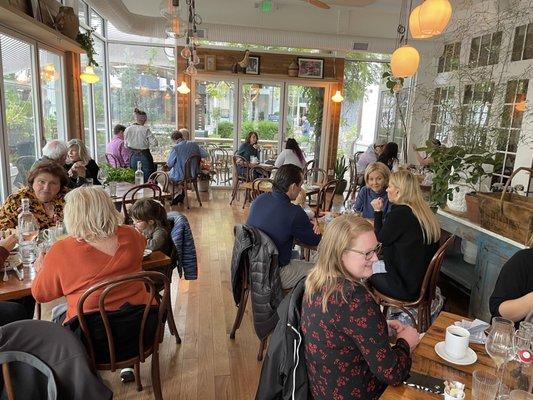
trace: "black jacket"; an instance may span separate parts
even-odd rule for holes
[[[300,329],[301,311],[306,279],[302,278],[290,293],[282,302],[277,311],[279,320],[269,342],[267,353],[263,362],[261,375],[255,400],[306,400],[310,398],[308,377],[304,352],[303,336]]]
[[[238,306],[243,285],[242,278],[244,269],[249,259],[249,274],[251,293],[252,312],[255,331],[260,340],[266,338],[273,330],[278,320],[276,310],[283,297],[282,289],[278,266],[278,252],[276,246],[269,237],[258,229],[247,225],[236,225],[234,229],[235,239],[232,258],[231,271],[232,290],[235,302]]]

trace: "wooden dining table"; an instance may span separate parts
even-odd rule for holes
[[[446,328],[456,322],[466,318],[447,312],[441,312],[440,314],[425,334],[417,347],[412,354],[412,364],[411,371],[450,381],[458,381],[466,385],[466,394],[465,399],[471,399],[472,377],[473,370],[484,370],[495,374],[495,365],[488,354],[486,353],[484,345],[472,343],[470,343],[470,347],[477,353],[477,361],[470,365],[463,366],[450,363],[439,357],[434,350],[435,345],[439,342],[444,341]],[[389,386],[379,399],[388,400],[421,400],[438,399],[442,400],[442,395],[434,394],[412,388],[404,384],[397,386]]]
[[[8,279],[7,281],[0,280],[0,301],[10,300],[20,298],[26,296],[31,295],[31,286],[36,274],[35,270],[27,267],[23,268],[21,265],[20,269],[23,269],[24,274],[23,280],[19,280],[16,273],[14,271],[10,271],[7,273]],[[160,251],[154,251],[151,255],[142,260],[142,266],[143,270],[148,271],[168,266],[171,262],[171,258]]]

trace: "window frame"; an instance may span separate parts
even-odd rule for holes
[[[438,62],[437,73],[442,73],[454,71],[459,69],[460,63],[460,59],[462,43],[459,41],[445,44],[443,50],[443,54],[439,58]],[[452,46],[451,53],[446,51],[451,47],[448,46]],[[456,63],[453,62],[456,60]],[[448,68],[445,66],[448,65]]]
[[[503,31],[499,31],[493,32],[478,36],[472,38],[470,44],[470,49],[468,65],[473,68],[477,68],[478,67],[496,65],[500,63],[500,56],[503,39]],[[494,40],[496,35],[499,35],[499,44],[497,50],[497,54],[494,61]],[[473,59],[474,42],[477,42],[477,55]],[[481,55],[485,56],[486,51],[486,63],[480,63]],[[490,37],[487,43],[482,42],[488,37]]]
[[[447,97],[443,100],[447,103],[452,102],[452,106],[455,104],[456,86],[452,85],[445,86],[440,86],[435,88],[434,95],[434,99],[431,112],[429,138],[437,139],[443,144],[447,143],[452,133],[451,129],[453,125],[451,119],[453,118],[445,118],[446,116],[451,114],[443,110],[443,101],[442,92],[445,91]],[[446,132],[446,136],[442,136],[442,132]],[[435,133],[439,127],[440,129],[438,134]],[[440,101],[436,102],[437,98]],[[433,112],[436,108],[436,113]]]
[[[528,46],[527,40],[528,38],[528,34],[531,29],[533,37],[533,22],[522,25],[515,27],[515,28],[511,50],[511,62],[527,60],[533,59],[533,54],[529,58],[524,58],[526,49]],[[515,59],[515,50],[518,33],[519,29],[525,27],[524,36],[521,43],[520,48],[520,57]],[[529,46],[533,47],[533,41]]]

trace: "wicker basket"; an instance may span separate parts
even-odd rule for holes
[[[507,188],[510,183],[517,172],[523,170],[533,174],[533,169],[521,167],[514,171],[508,180],[504,189],[503,193],[478,193],[481,224],[482,227],[525,245],[530,244],[533,239],[533,198],[519,195],[507,192]]]

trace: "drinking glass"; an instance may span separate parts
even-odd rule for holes
[[[109,185],[109,193],[111,197],[116,197],[117,186],[117,182],[115,181],[110,181],[108,187]]]
[[[497,368],[497,374],[501,384],[503,371],[502,367],[509,359],[512,354],[513,346],[513,341],[514,327],[513,322],[507,319],[499,317],[493,317],[490,331],[485,343],[485,347],[488,354],[491,357]]]
[[[533,400],[533,394],[522,390],[512,390],[510,394],[510,400]]]
[[[481,370],[475,370],[472,375],[472,400],[494,400],[496,397],[497,391],[499,384],[499,379],[494,375],[488,372]]]
[[[101,168],[100,168],[97,175],[97,179],[101,182],[101,184],[105,186],[105,184],[108,178],[108,173],[105,169]]]
[[[35,260],[37,256],[36,251],[37,253],[37,246],[36,242],[32,240],[33,241],[23,241],[19,243],[19,252],[22,263],[24,267],[29,267]]]

